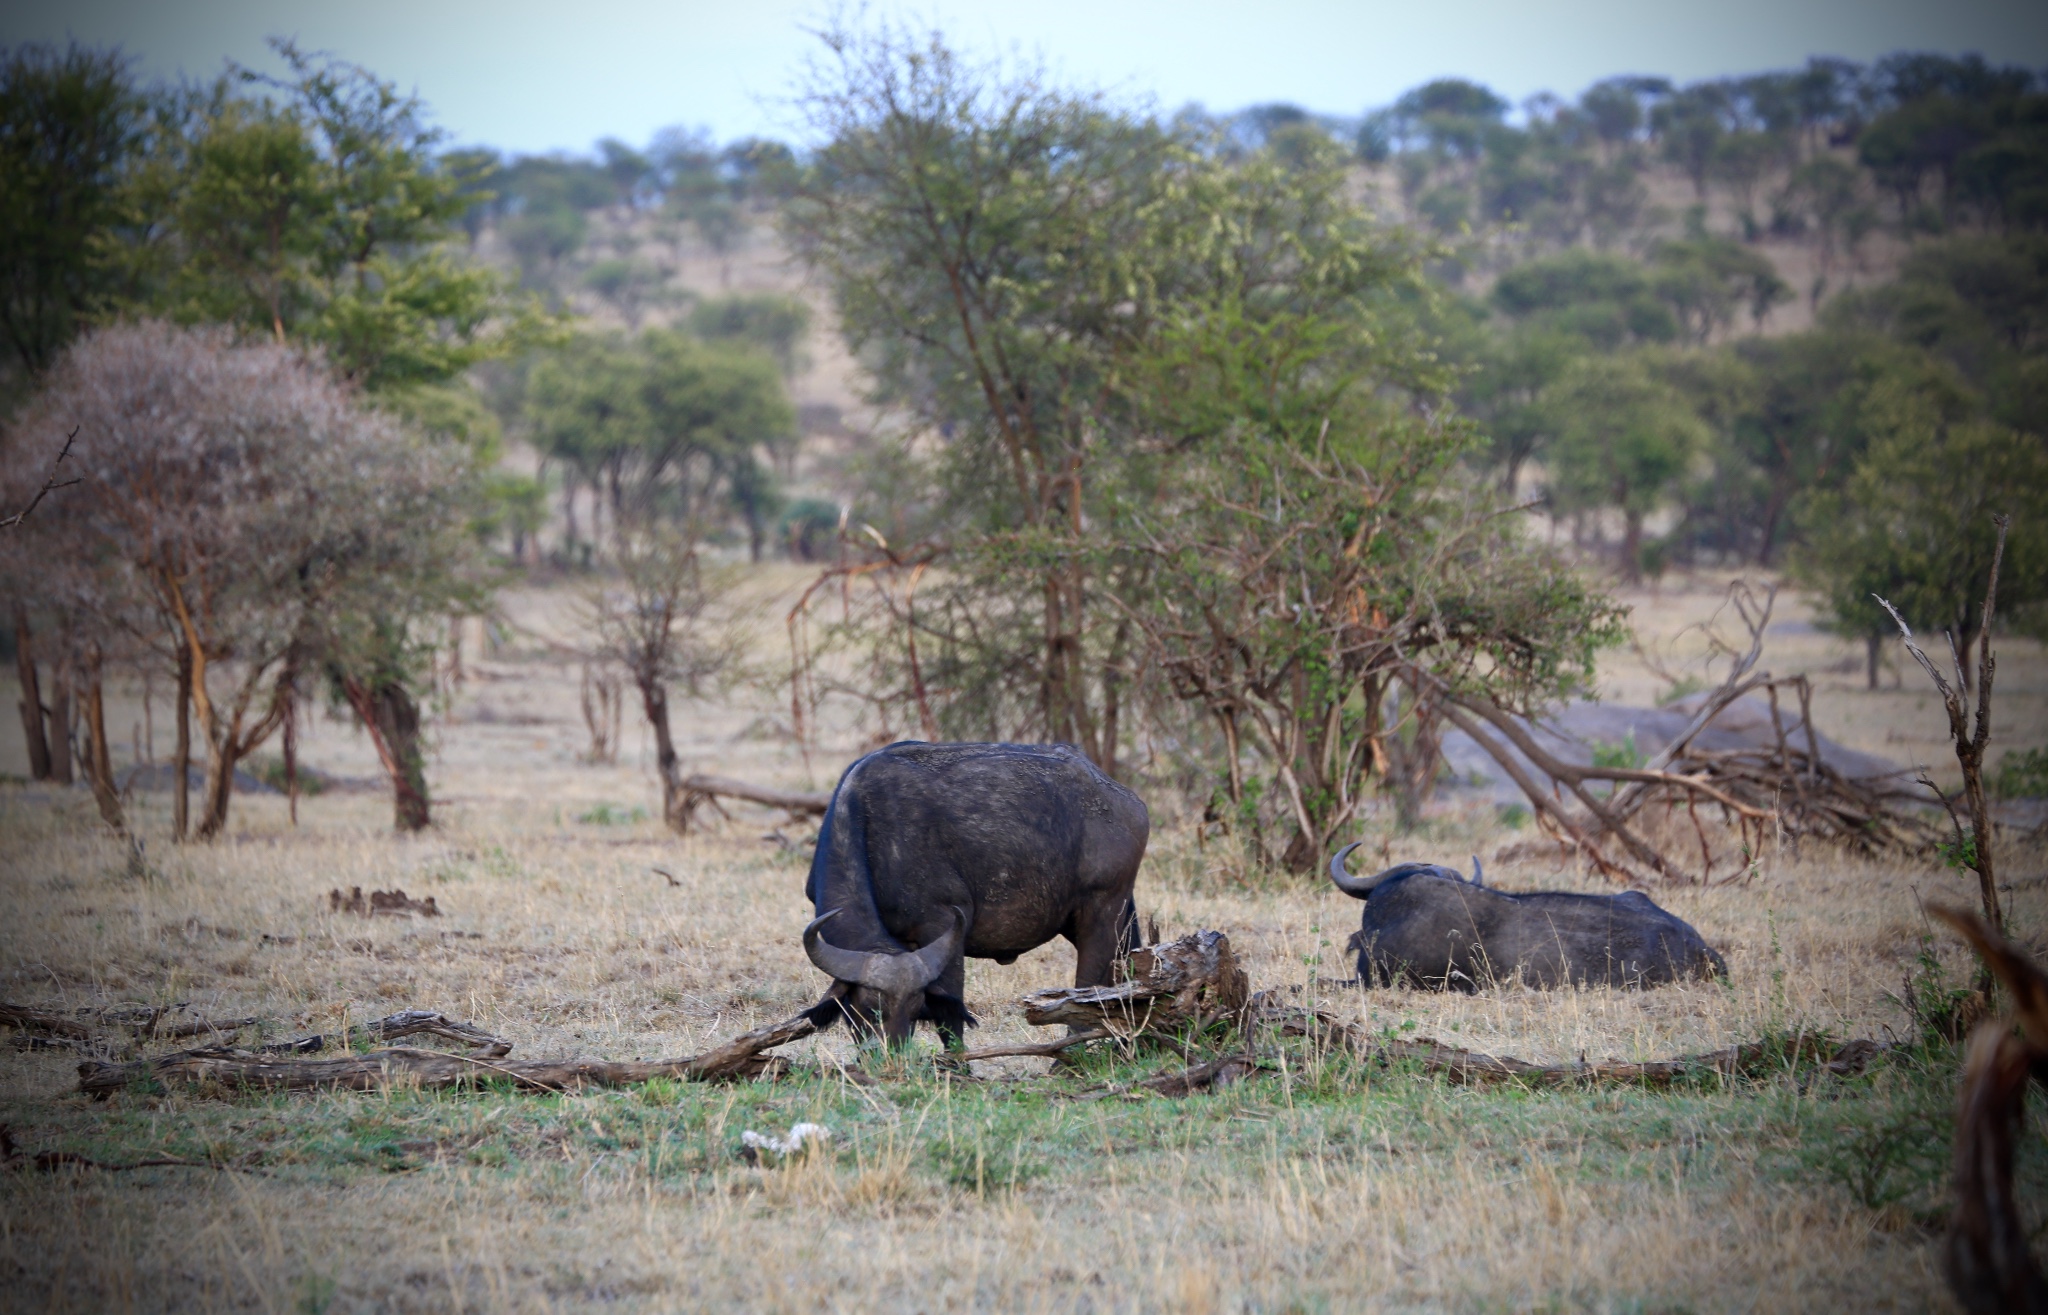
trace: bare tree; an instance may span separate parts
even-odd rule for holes
[[[594,619],[605,657],[625,668],[640,693],[643,712],[654,732],[665,823],[679,833],[687,831],[694,804],[685,783],[671,725],[670,698],[672,690],[694,697],[734,664],[739,646],[733,631],[719,626],[713,610],[729,587],[729,580],[702,560],[694,535],[685,527],[643,521],[622,530],[617,558],[621,575],[620,586],[600,592],[594,600]]]
[[[1953,631],[1948,636],[1956,684],[1952,687],[1914,639],[1910,627],[1888,600],[1877,599],[1898,625],[1905,647],[1931,679],[1942,698],[1963,782],[1964,801],[1971,817],[1971,833],[1966,839],[1953,803],[1924,774],[1921,780],[1941,798],[1954,826],[1956,860],[1977,874],[1983,918],[1992,931],[2003,934],[2004,923],[1994,875],[1993,826],[1983,780],[1983,760],[1990,734],[1990,705],[1995,665],[1991,642],[2000,567],[2003,560],[2009,521],[2006,516],[1993,514],[1997,535],[1977,629],[1981,639],[1974,711],[1967,667],[1968,639],[1959,647]],[[1983,984],[1988,988],[1991,970],[1982,973]]]
[[[60,361],[22,419],[23,427],[78,428],[79,493],[8,540],[13,573],[47,603],[63,603],[88,638],[125,634],[175,667],[180,687],[179,781],[189,769],[188,700],[206,749],[207,769],[198,835],[215,836],[226,823],[235,765],[283,724],[297,680],[345,634],[344,618],[406,577],[399,566],[446,547],[413,529],[449,521],[446,492],[460,471],[411,443],[393,420],[366,411],[317,364],[280,345],[236,345],[225,333],[147,323],[106,328],[80,341]],[[106,760],[88,708],[89,760],[102,769]]]

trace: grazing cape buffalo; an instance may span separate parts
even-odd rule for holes
[[[964,956],[1006,963],[1060,935],[1076,946],[1076,986],[1108,985],[1114,962],[1137,941],[1137,919],[1131,891],[1150,831],[1146,806],[1069,745],[898,743],[862,757],[843,774],[823,821],[806,890],[817,915],[802,935],[806,954],[834,983],[808,1015],[822,1028],[843,1014],[863,1037],[880,1030],[891,1046],[905,1041],[920,1018],[934,1023],[949,1047],[974,1023],[964,1004]]]
[[[1355,843],[1333,857],[1329,872],[1339,890],[1365,902],[1360,930],[1346,944],[1358,954],[1358,977],[1367,986],[1409,982],[1426,988],[1474,991],[1486,984],[1519,980],[1544,989],[1567,983],[1648,987],[1690,977],[1726,976],[1726,964],[1688,923],[1663,910],[1638,890],[1609,895],[1543,892],[1512,894],[1486,888],[1476,857],[1470,881],[1454,870],[1434,864],[1403,863],[1370,877],[1353,876],[1344,864]]]

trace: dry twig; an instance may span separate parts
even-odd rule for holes
[[[0,520],[0,529],[14,528],[21,524],[50,492],[80,483],[83,477],[60,481],[56,478],[74,444],[78,429],[74,428],[67,437],[63,446],[52,465],[50,474],[29,502],[20,512]]]
[[[1942,698],[1964,784],[1965,798],[1971,817],[1973,843],[1958,857],[1978,875],[1980,899],[1984,917],[1994,931],[2002,931],[2004,922],[1996,887],[1992,851],[1993,828],[1981,773],[1990,731],[1990,706],[1995,664],[1991,641],[1998,582],[2009,522],[2004,515],[1993,515],[1997,537],[1980,619],[1980,664],[1973,724],[1964,654],[1957,650],[1953,633],[1947,636],[1958,685],[1952,687],[1914,639],[1911,629],[1889,601],[1873,595],[1899,627],[1905,647],[1931,679]],[[1953,818],[1955,813],[1945,795],[1941,798]]]

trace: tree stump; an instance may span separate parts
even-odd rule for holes
[[[1241,1023],[1250,998],[1248,979],[1224,933],[1201,929],[1164,944],[1138,948],[1131,953],[1131,978],[1111,986],[1044,989],[1023,997],[1026,1021],[1035,1025],[1066,1025],[1079,1029],[1099,1029],[1126,1040],[1143,1034],[1178,1035],[1202,1030],[1222,1020]]]

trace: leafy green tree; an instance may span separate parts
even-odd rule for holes
[[[1772,566],[1789,533],[1800,523],[1800,499],[1841,485],[1868,440],[1865,406],[1872,389],[1887,377],[1916,367],[1913,357],[1872,334],[1823,330],[1778,338],[1750,338],[1733,345],[1733,360],[1748,368],[1743,394],[1718,408],[1717,498],[1694,510],[1715,524],[1714,542],[1730,553]]]
[[[760,560],[768,524],[781,505],[772,477],[761,459],[795,440],[795,414],[774,364],[762,353],[702,344],[684,335],[664,331],[647,333],[640,344],[646,363],[639,389],[646,426],[642,502],[688,524],[713,522],[713,500],[722,496],[744,521],[752,560]]]
[[[1392,680],[1495,680],[1500,697],[1561,687],[1578,651],[1601,631],[1601,605],[1523,550],[1462,464],[1478,438],[1444,404],[1455,375],[1427,341],[1422,256],[1350,199],[1342,153],[1309,135],[1249,150],[1191,117],[1163,127],[1093,98],[967,66],[937,40],[836,37],[811,105],[824,150],[790,220],[791,236],[830,288],[852,345],[876,370],[877,394],[911,429],[872,497],[905,528],[860,531],[917,592],[914,623],[892,605],[888,644],[869,645],[875,688],[939,692],[932,732],[1072,740],[1112,774],[1121,771],[1134,710],[1158,705],[1158,679],[1193,718],[1190,742],[1219,744],[1229,801],[1284,837],[1281,860],[1301,868],[1356,810],[1364,780],[1379,769]]]
[[[1716,331],[1728,329],[1739,309],[1746,309],[1759,327],[1772,308],[1793,296],[1767,257],[1726,238],[1702,235],[1658,244],[1651,252],[1654,287],[1676,316],[1686,338],[1704,344]]]
[[[164,303],[181,319],[234,323],[290,343],[321,347],[339,375],[374,392],[446,379],[479,361],[503,354],[546,331],[538,314],[485,269],[456,262],[444,245],[468,206],[457,179],[438,169],[431,151],[440,134],[420,124],[420,105],[361,68],[305,55],[288,43],[278,44],[292,76],[256,98],[227,98],[202,119],[175,197]]]
[[[1565,565],[1524,543],[1492,494],[1469,481],[1461,462],[1478,440],[1467,424],[1398,404],[1378,390],[1384,377],[1353,359],[1355,325],[1305,314],[1265,325],[1223,312],[1190,322],[1170,336],[1143,383],[1166,431],[1189,436],[1180,459],[1130,496],[1120,521],[1129,528],[1102,551],[1143,561],[1146,589],[1129,605],[1172,693],[1217,725],[1223,740],[1231,812],[1253,824],[1259,845],[1270,823],[1289,836],[1276,857],[1296,872],[1318,866],[1338,833],[1353,823],[1388,741],[1406,730],[1389,708],[1431,704],[1445,685],[1524,707],[1575,689],[1589,677],[1592,652],[1614,639],[1618,613]],[[1242,745],[1271,773],[1270,818],[1238,762]]]
[[[759,294],[707,299],[698,302],[692,309],[687,322],[691,331],[707,342],[731,342],[748,345],[772,355],[786,377],[796,373],[801,363],[801,345],[810,329],[811,308],[799,298],[774,294]]]
[[[1545,404],[1555,418],[1549,465],[1554,503],[1563,511],[1617,509],[1624,521],[1619,563],[1624,580],[1632,584],[1641,581],[1644,519],[1670,499],[1694,458],[1709,443],[1710,431],[1680,392],[1655,378],[1640,358],[1590,357],[1576,360],[1545,394]]]
[[[940,43],[885,31],[866,37],[835,33],[803,103],[821,140],[812,180],[786,214],[791,240],[833,293],[851,347],[872,364],[880,402],[912,407],[929,430],[948,436],[941,477],[958,547],[988,546],[955,581],[1015,598],[1004,619],[1037,629],[1036,641],[1007,637],[994,646],[1002,656],[1037,652],[980,685],[974,697],[1018,734],[1077,743],[1103,768],[1115,772],[1120,693],[1094,678],[1102,663],[1089,649],[1114,622],[1079,556],[1060,549],[1121,456],[1121,434],[1103,429],[1098,406],[1125,342],[1144,333],[1159,316],[1166,286],[1191,273],[1194,253],[1173,243],[1211,232],[1238,234],[1230,215],[1178,230],[1152,216],[1187,213],[1199,157],[1158,128],[1116,113],[1098,99],[1063,95],[1028,77],[1009,80],[969,65]]]
[[[1728,107],[1728,90],[1719,83],[1707,82],[1687,86],[1656,105],[1650,117],[1666,160],[1679,167],[1691,181],[1696,199],[1703,203],[1707,198],[1707,183],[1727,132],[1725,118]]]
[[[1769,171],[1783,156],[1785,148],[1782,140],[1764,132],[1742,131],[1724,136],[1714,145],[1710,172],[1728,187],[1735,198],[1746,238],[1752,240],[1761,235],[1761,227],[1755,217],[1755,199],[1758,186]]]
[[[28,376],[39,374],[89,321],[112,305],[124,289],[122,265],[106,247],[106,237],[123,217],[123,195],[146,141],[146,102],[134,85],[127,57],[72,44],[63,49],[31,44],[0,50],[0,330],[13,366]]]
[[[1960,237],[1922,244],[1906,260],[1893,283],[1842,295],[1828,306],[1826,321],[1844,328],[1880,334],[1923,351],[1953,369],[2000,423],[2032,433],[2048,432],[2048,383],[2040,363],[2048,353],[2048,238],[2029,234],[2004,238]]]
[[[1870,595],[1883,595],[1918,629],[1951,633],[1970,671],[1972,645],[1980,639],[1982,594],[1995,540],[1994,513],[2009,516],[2012,526],[1999,586],[2000,610],[2024,617],[2048,598],[2048,450],[2037,435],[2020,433],[1983,419],[1956,418],[1956,401],[1916,388],[1886,384],[1869,404],[1879,430],[1841,492],[1815,496],[1808,518],[1808,545],[1801,568],[1820,594],[1833,626],[1842,634],[1861,636],[1870,646],[1870,680],[1875,686],[1878,643],[1896,631]]]
[[[1588,346],[1610,350],[1630,343],[1667,343],[1678,337],[1679,323],[1654,277],[1637,261],[1575,249],[1522,263],[1501,274],[1490,295],[1493,306],[1523,326],[1582,339]]]
[[[598,507],[609,509],[615,551],[632,527],[661,523],[716,527],[730,514],[742,519],[752,555],[758,559],[780,501],[764,459],[795,437],[794,412],[775,364],[763,354],[726,345],[708,345],[679,332],[656,329],[631,340],[614,335],[583,335],[536,362],[526,388],[524,423],[536,447],[565,468],[565,502],[572,544],[578,532],[574,514],[575,487],[584,483],[599,494]]]

